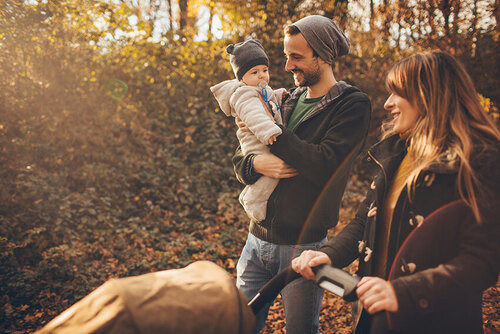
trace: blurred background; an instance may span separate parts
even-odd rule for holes
[[[484,106],[495,119],[499,120],[500,86],[500,2],[496,0],[318,0],[285,1],[126,0],[1,0],[0,5],[0,306],[0,333],[31,333],[111,277],[121,277],[180,267],[201,259],[214,261],[232,273],[246,237],[247,219],[237,200],[241,186],[234,177],[230,159],[237,145],[234,121],[221,113],[208,87],[233,76],[225,50],[226,44],[240,42],[251,37],[261,40],[271,60],[271,87],[293,88],[292,76],[284,71],[283,27],[308,14],[321,14],[334,19],[351,40],[352,52],[334,63],[336,78],[357,86],[371,97],[373,107],[372,128],[367,146],[377,140],[379,125],[386,115],[382,107],[387,95],[384,89],[385,75],[394,62],[417,51],[440,49],[455,55],[465,66],[475,82]],[[362,166],[358,163],[353,171],[344,200],[339,228],[349,220],[363,196],[366,183]],[[340,333],[349,331],[349,314],[345,305],[327,298],[322,316],[323,332]],[[499,330],[498,289],[489,289],[489,303],[484,308],[486,332]],[[283,317],[276,305],[272,309],[269,333],[282,331]]]

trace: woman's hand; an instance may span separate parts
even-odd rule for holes
[[[253,168],[256,172],[272,178],[288,178],[296,176],[298,173],[294,168],[287,164],[281,159],[274,155],[270,153],[263,153],[265,154],[256,155],[253,161]]]
[[[307,250],[302,252],[300,256],[292,260],[292,269],[307,279],[311,280],[315,280],[315,276],[311,268],[317,266],[321,264],[331,264],[331,261],[327,254],[319,251]]]
[[[370,315],[380,311],[398,312],[399,306],[395,291],[391,283],[378,277],[367,277],[362,278],[360,282],[358,283],[356,292],[363,306]]]

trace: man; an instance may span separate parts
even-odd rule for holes
[[[285,29],[284,52],[287,59],[285,70],[293,73],[296,87],[282,105],[281,109],[283,122],[282,133],[270,147],[272,153],[257,155],[249,154],[244,157],[239,149],[233,158],[234,167],[238,179],[245,184],[252,184],[262,175],[278,178],[279,182],[269,199],[265,219],[261,221],[251,221],[248,238],[237,265],[237,285],[249,300],[254,297],[258,290],[272,277],[281,270],[289,266],[293,257],[308,249],[317,249],[326,242],[327,230],[337,224],[340,203],[346,185],[349,171],[367,136],[371,114],[371,105],[368,97],[358,89],[335,79],[332,64],[334,59],[348,53],[350,45],[349,40],[333,21],[323,16],[313,15],[302,19]],[[318,333],[319,314],[323,292],[312,282],[302,278],[291,283],[281,291],[287,323],[287,333]],[[257,315],[256,333],[264,327],[269,306]]]

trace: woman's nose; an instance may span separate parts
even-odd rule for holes
[[[384,104],[384,109],[388,110],[392,109],[393,105],[392,98],[392,93],[387,99]]]

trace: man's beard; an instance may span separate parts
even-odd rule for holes
[[[294,81],[296,86],[301,87],[308,87],[313,85],[319,82],[321,77],[321,73],[319,67],[317,59],[313,66],[305,70],[301,69],[296,69],[292,71],[293,73],[297,72],[302,73],[302,77],[303,77],[301,81],[298,80],[296,76],[294,76]]]

